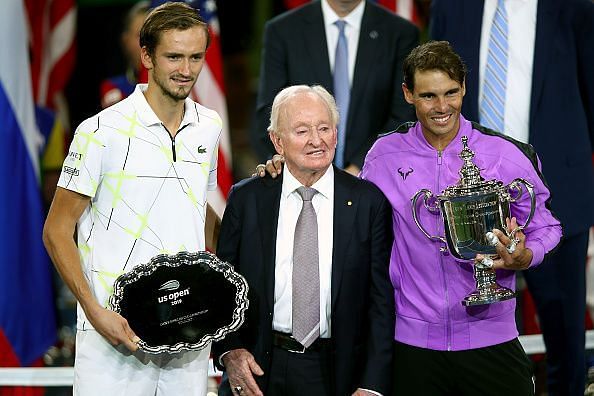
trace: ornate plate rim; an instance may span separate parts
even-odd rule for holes
[[[200,263],[204,263],[214,270],[223,274],[237,289],[235,300],[236,305],[232,315],[233,319],[231,323],[218,329],[214,334],[205,334],[198,343],[181,342],[171,345],[151,346],[141,339],[138,343],[139,348],[146,352],[155,354],[164,352],[169,353],[176,353],[181,351],[198,350],[203,349],[207,344],[221,340],[229,333],[238,330],[245,320],[245,312],[249,306],[248,295],[249,288],[247,282],[243,276],[235,271],[230,264],[221,260],[215,255],[207,251],[200,251],[195,253],[181,252],[173,255],[161,254],[154,257],[147,263],[135,266],[132,270],[119,276],[114,283],[113,292],[109,299],[109,309],[120,314],[124,287],[143,277],[150,275],[160,266],[178,267],[182,265],[194,265]]]

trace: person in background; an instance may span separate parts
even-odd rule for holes
[[[219,114],[187,98],[202,69],[209,42],[208,27],[194,9],[183,3],[168,3],[156,8],[147,17],[140,31],[141,59],[148,72],[148,84],[139,84],[130,96],[81,123],[77,129],[60,177],[57,190],[44,227],[44,243],[58,271],[78,301],[74,394],[86,396],[201,395],[206,394],[210,345],[201,350],[153,355],[138,350],[139,339],[122,316],[106,308],[116,278],[161,253],[173,254],[182,250],[199,251],[214,245],[217,217],[206,201],[206,192],[216,188],[217,151],[222,125]],[[72,236],[77,229],[77,244]]]
[[[215,360],[227,374],[219,391],[221,395],[305,395],[389,395],[394,325],[394,298],[388,272],[389,253],[392,240],[390,205],[376,187],[332,165],[337,135],[338,112],[333,97],[321,86],[298,85],[285,88],[276,95],[272,108],[269,130],[274,147],[287,159],[283,177],[246,179],[235,185],[230,193],[221,226],[217,256],[230,264],[248,280],[250,305],[244,326],[213,346]]]
[[[341,116],[338,128],[338,138],[335,165],[357,175],[365,155],[378,133],[390,131],[403,122],[415,119],[412,110],[405,102],[400,88],[402,61],[412,48],[418,44],[419,32],[413,24],[370,1],[358,0],[322,0],[312,2],[294,10],[289,11],[267,22],[264,35],[258,94],[254,120],[251,130],[252,145],[260,161],[267,161],[274,153],[274,148],[268,137],[267,129],[273,99],[282,88],[296,84],[320,84],[335,96]]]
[[[557,250],[545,258],[545,265],[522,272],[534,301],[546,348],[548,396],[570,395],[583,396],[585,381],[585,269],[589,230],[594,223],[594,169],[592,165],[594,133],[594,3],[589,0],[570,0],[562,2],[550,0],[434,0],[432,4],[431,38],[449,41],[470,68],[466,81],[467,94],[462,110],[467,117],[533,146],[538,153],[553,197],[552,209],[563,225],[564,237]],[[499,52],[495,46],[507,49]]]
[[[150,1],[140,1],[130,8],[124,19],[123,30],[121,36],[121,44],[124,55],[127,62],[127,68],[125,74],[115,76],[108,78],[101,83],[100,90],[101,107],[104,109],[112,105],[129,96],[134,90],[138,82],[142,64],[140,56],[141,50],[139,43],[140,30],[149,11]]]

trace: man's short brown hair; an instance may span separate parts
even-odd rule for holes
[[[440,70],[447,74],[450,78],[462,85],[464,82],[467,70],[465,65],[459,55],[453,49],[447,41],[430,41],[414,48],[404,61],[403,66],[404,83],[409,91],[414,91],[414,76],[416,71]]]
[[[210,36],[206,22],[201,18],[196,9],[182,2],[167,2],[153,9],[147,17],[140,31],[140,44],[141,48],[145,47],[149,55],[153,56],[162,32],[173,30],[186,30],[196,26],[200,26],[204,29],[207,39],[206,48],[208,48],[210,41]]]

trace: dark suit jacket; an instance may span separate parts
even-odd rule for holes
[[[539,0],[538,4],[530,114],[529,119],[529,138],[542,162],[543,171],[552,192],[552,209],[563,224],[565,237],[584,231],[594,223],[594,173],[592,165],[592,144],[594,140],[594,5],[588,0]],[[433,0],[431,31],[432,39],[449,41],[466,64],[469,70],[466,81],[466,94],[462,111],[467,119],[479,121],[479,51],[484,1],[480,0]]]
[[[418,29],[409,22],[385,9],[370,2],[366,2],[362,21],[352,87],[346,132],[345,165],[354,164],[361,167],[368,150],[378,134],[392,130],[405,121],[415,120],[414,110],[404,101],[401,87],[402,79],[402,61],[418,43]],[[283,14],[269,21],[265,27],[259,86],[255,117],[252,127],[252,143],[260,161],[267,159],[275,152],[267,133],[273,99],[280,90],[288,86],[299,84],[319,84],[333,94],[333,79],[330,67],[321,5],[318,0],[302,7]]]
[[[388,274],[390,252],[392,241],[392,228],[390,204],[375,186],[335,168],[334,226],[331,295],[332,384],[335,395],[349,395],[358,387],[375,390],[385,395],[390,394],[391,365],[395,315],[393,291]],[[239,348],[248,348],[266,374],[257,380],[261,388],[265,392],[272,348],[272,324],[274,304],[274,272],[276,252],[276,236],[282,177],[274,179],[267,177],[247,179],[235,185],[229,196],[221,227],[217,252],[218,257],[232,264],[246,279],[249,285],[249,306],[246,321],[240,330],[227,336],[224,340],[214,345],[215,363],[223,352]],[[228,388],[228,383],[223,383],[221,387]]]

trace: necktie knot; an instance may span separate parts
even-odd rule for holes
[[[338,27],[339,31],[339,34],[344,34],[344,30],[346,25],[346,22],[343,20],[338,20],[333,23]]]
[[[314,188],[301,186],[301,187],[297,188],[296,190],[297,192],[301,197],[304,202],[309,201],[311,201],[313,197],[318,191]]]

